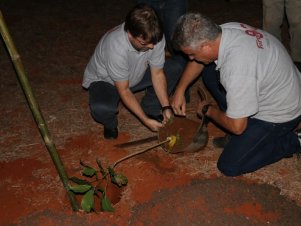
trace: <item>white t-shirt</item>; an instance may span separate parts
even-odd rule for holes
[[[295,66],[284,46],[274,37],[266,32],[241,23],[228,23],[221,25],[222,33],[217,64],[217,68],[220,72],[220,80],[226,91],[227,107],[227,115],[232,118],[253,117],[261,120],[278,123],[287,122],[301,115],[301,75]]]
[[[93,81],[104,81],[114,85],[114,81],[122,81],[129,80],[129,87],[133,87],[141,81],[148,66],[158,68],[163,68],[165,60],[164,50],[165,46],[165,40],[164,38],[154,46],[154,48],[145,52],[140,52],[133,48],[128,38],[128,34],[124,30],[124,23],[106,33],[99,42],[85,70],[82,86],[87,89]]]

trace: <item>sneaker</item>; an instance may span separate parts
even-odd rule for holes
[[[148,117],[161,123],[162,123],[163,119],[164,119],[163,115],[159,114],[161,115],[153,115],[147,114]]]
[[[223,137],[217,137],[213,139],[213,146],[217,148],[224,148],[229,141],[231,137],[229,134],[227,134]]]
[[[113,140],[111,139],[116,139],[118,136],[118,130],[117,128],[111,129],[110,129],[106,127],[104,127],[104,137],[105,139],[109,139]]]

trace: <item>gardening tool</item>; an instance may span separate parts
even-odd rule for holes
[[[140,151],[135,152],[120,159],[115,162],[112,166],[112,168],[116,167],[117,165],[118,164],[124,161],[137,155],[139,155],[148,151],[152,149],[167,143],[170,145],[168,146],[173,146],[175,144],[176,138],[175,136],[170,136],[172,137],[167,137],[165,140],[160,142],[156,144],[146,148]],[[139,139],[138,141],[140,141]]]
[[[166,139],[168,137],[173,135],[177,137],[177,141],[171,150],[166,144],[162,146],[164,150],[172,154],[188,152],[196,152],[200,150],[206,146],[208,139],[207,120],[203,117],[200,124],[196,121],[185,118],[178,117],[174,117],[170,122],[170,124],[161,129],[158,134],[158,138],[159,142]]]
[[[150,137],[149,137],[137,140],[132,141],[119,144],[113,145],[116,147],[123,148],[127,148],[127,147],[139,145],[154,141],[158,139],[158,137],[156,136],[152,136]]]
[[[162,144],[163,149],[168,152],[173,154],[177,153],[190,152],[195,152],[200,150],[205,147],[208,141],[208,131],[207,129],[208,119],[199,112],[198,115],[201,121],[200,123],[190,119],[183,117],[178,117],[176,116],[170,119],[164,127],[159,130],[157,136],[150,137],[142,139],[120,144],[114,145],[117,147],[121,147],[123,148],[131,146],[143,144],[157,139],[160,143],[161,142],[165,141],[168,137],[175,136],[177,137],[175,145],[174,144],[171,150],[169,143]],[[202,101],[207,100],[207,96],[203,89],[200,86],[198,89],[198,93]]]

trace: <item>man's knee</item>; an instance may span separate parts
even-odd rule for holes
[[[107,118],[112,115],[115,114],[115,111],[108,106],[104,105],[105,104],[94,103],[90,103],[90,109],[92,117],[98,122],[101,122],[105,120],[105,118]]]

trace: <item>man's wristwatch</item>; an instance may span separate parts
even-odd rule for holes
[[[207,104],[203,106],[202,110],[202,114],[205,115],[207,114],[205,113],[207,113],[210,106],[212,106],[212,104]]]

